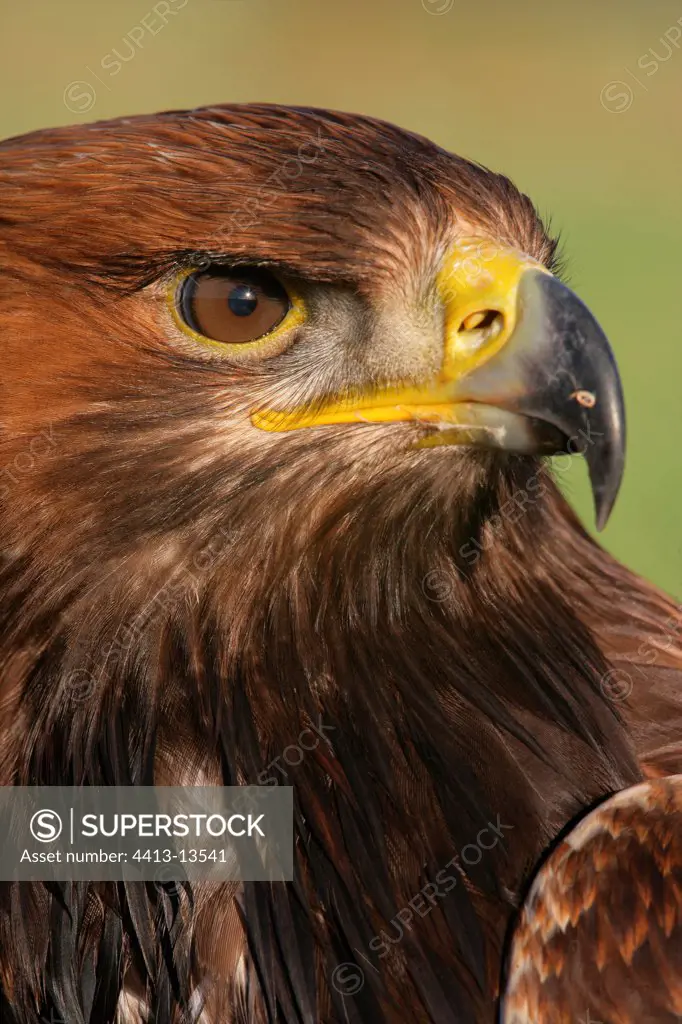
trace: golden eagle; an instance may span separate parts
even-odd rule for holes
[[[600,526],[608,516],[621,479],[625,439],[622,395],[612,352],[593,316],[558,276],[556,246],[531,203],[509,180],[409,132],[367,117],[300,108],[219,106],[36,132],[0,146],[1,378],[0,782],[5,785],[288,784],[295,789],[295,877],[293,883],[180,887],[128,882],[0,885],[0,1018],[8,1024],[200,1021],[204,1024],[423,1024],[584,1020],[614,1024],[675,1020],[682,1011],[680,916],[680,782],[682,767],[682,662],[679,607],[605,553],[582,528],[553,481],[545,455],[580,452],[587,458]]]

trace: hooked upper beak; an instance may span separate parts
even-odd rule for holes
[[[606,524],[620,487],[625,456],[625,416],[621,384],[613,353],[599,324],[579,298],[540,264],[524,255],[489,242],[463,242],[450,253],[438,277],[438,290],[444,313],[444,349],[442,366],[437,378],[416,386],[393,386],[329,402],[313,411],[256,410],[251,416],[253,424],[265,430],[289,430],[337,423],[415,421],[433,429],[418,442],[419,446],[461,444],[500,448],[519,453],[581,453],[587,461],[594,499],[598,530]]]

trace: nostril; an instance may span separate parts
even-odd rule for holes
[[[460,331],[485,330],[492,328],[499,320],[498,329],[502,325],[502,316],[497,310],[487,309],[473,312],[464,318],[459,328]]]

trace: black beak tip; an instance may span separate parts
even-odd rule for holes
[[[604,489],[598,489],[593,485],[593,491],[595,511],[596,528],[599,533],[604,529],[609,519],[615,503],[617,492],[612,491],[609,493]]]
[[[581,439],[576,450],[582,451],[588,465],[594,500],[597,531],[605,527],[617,498],[624,470],[626,433],[624,400],[617,365],[607,338],[590,311],[574,293],[555,278],[537,274],[534,282],[544,299],[545,337],[554,356],[555,382],[551,390],[554,421],[574,443]]]
[[[616,436],[616,443],[611,442],[605,449],[593,449],[585,452],[593,495],[597,531],[601,532],[608,522],[621,486],[624,468],[624,423],[621,419]]]
[[[606,340],[602,335],[602,364],[594,382],[595,392],[598,396],[598,409],[593,410],[596,416],[587,416],[587,437],[594,437],[594,443],[588,443],[584,452],[592,487],[597,530],[601,532],[608,522],[620,489],[624,471],[626,443],[626,425],[623,395],[615,360]]]

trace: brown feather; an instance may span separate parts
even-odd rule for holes
[[[487,234],[550,264],[555,250],[530,202],[505,179],[381,121],[325,112],[258,107],[220,107],[41,132],[3,144],[0,178],[6,201],[0,224],[2,372],[0,449],[7,472],[1,492],[0,783],[255,783],[312,722],[331,727],[314,755],[285,770],[296,794],[297,878],[292,885],[224,891],[222,906],[197,886],[189,958],[171,965],[158,959],[153,930],[167,896],[131,886],[68,895],[80,958],[94,953],[102,987],[92,1024],[110,1020],[123,983],[145,1000],[157,1024],[182,1019],[181,1003],[198,985],[213,1019],[262,1022],[486,1022],[494,1020],[504,935],[537,860],[565,823],[595,801],[675,762],[682,718],[679,641],[667,625],[680,610],[605,554],[583,531],[538,460],[452,448],[414,451],[415,425],[335,427],[276,436],[252,429],[246,413],[257,402],[313,401],[359,382],[417,378],[428,369],[405,339],[418,334],[442,249],[461,234]],[[217,360],[189,348],[170,324],[164,293],[173,270],[210,258],[273,263],[319,298],[326,343],[315,353],[303,343],[264,364]],[[64,976],[47,965],[70,937],[57,898],[36,888],[3,885],[0,894],[1,1012],[8,1021],[32,1022],[64,1003]],[[508,831],[475,865],[459,862],[454,885],[396,937],[396,915],[443,871],[498,815]],[[341,370],[330,361],[337,313],[345,302],[364,311]],[[333,971],[346,961],[362,966],[365,985],[351,1000],[336,989]],[[615,666],[638,672],[629,701],[615,701],[603,683]],[[89,1017],[79,958],[69,996],[72,1015]],[[530,497],[520,517],[504,512],[520,491]],[[445,584],[436,602],[423,583],[433,573]],[[101,918],[85,914],[94,897]]]
[[[512,942],[502,1024],[563,1024],[581,1019],[606,1024],[673,1024],[682,1017],[682,775],[633,786],[606,801],[574,827],[550,855],[533,883]]]

